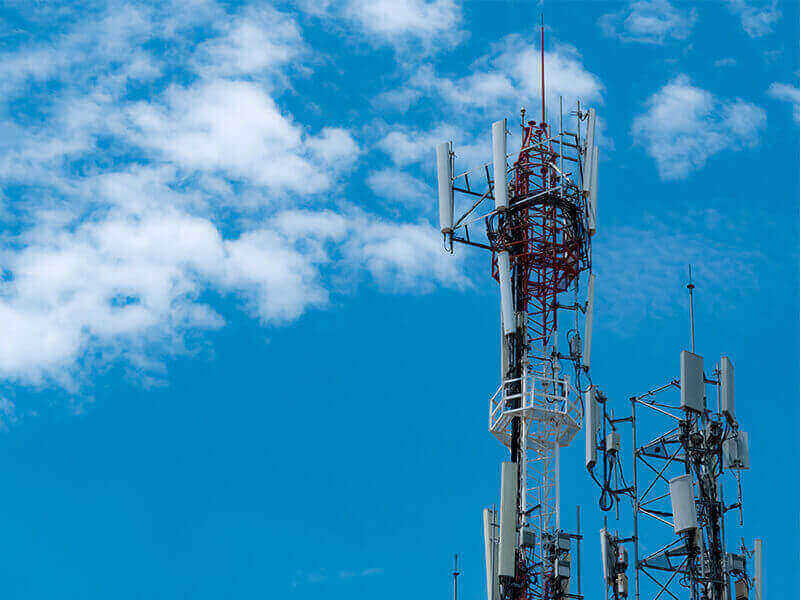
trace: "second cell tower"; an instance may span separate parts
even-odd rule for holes
[[[663,598],[698,600],[763,600],[762,541],[757,538],[749,549],[744,542],[733,552],[728,551],[732,522],[725,516],[731,511],[738,513],[738,527],[743,525],[742,471],[750,469],[749,438],[735,417],[733,361],[724,355],[710,371],[704,368],[704,357],[695,353],[692,284],[690,278],[690,349],[680,352],[680,376],[630,398],[631,416],[615,418],[604,395],[593,387],[586,393],[586,467],[602,487],[600,507],[607,511],[619,506],[630,501],[630,516],[620,524],[627,535],[607,527],[600,532],[606,596],[609,600],[659,600]],[[631,451],[627,478],[622,464],[622,434],[627,433],[625,440]],[[628,586],[628,546],[632,548],[633,586]],[[725,498],[726,485],[735,484],[735,502]],[[602,463],[601,483],[594,473]]]
[[[573,542],[581,536],[561,529],[559,481],[560,449],[568,445],[583,426],[582,381],[590,385],[589,374],[594,276],[591,272],[592,238],[596,231],[598,149],[595,140],[595,110],[580,108],[570,114],[575,131],[565,130],[563,106],[559,106],[558,127],[549,126],[545,109],[544,53],[542,49],[542,120],[528,120],[522,109],[520,151],[507,153],[507,120],[492,123],[492,162],[457,175],[452,141],[436,147],[440,222],[446,250],[452,253],[455,242],[491,251],[491,276],[499,283],[501,311],[501,383],[489,402],[489,431],[509,450],[509,460],[501,464],[501,498],[499,510],[484,510],[488,600],[552,600],[583,597],[571,591]],[[465,202],[463,214],[455,219],[455,198]]]

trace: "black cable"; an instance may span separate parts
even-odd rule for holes
[[[615,496],[611,484],[611,479],[614,469],[614,459],[613,454],[609,457],[608,453],[604,451],[604,481],[600,498],[598,503],[601,510],[608,512],[614,507]],[[610,469],[608,465],[610,462]]]

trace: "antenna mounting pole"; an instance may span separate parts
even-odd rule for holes
[[[689,291],[690,326],[691,350],[695,354],[695,344],[694,325],[693,302],[693,292],[694,286],[692,282],[692,276],[691,263],[689,266],[689,282],[686,287]]]
[[[452,573],[453,577],[453,600],[458,600],[458,586],[457,579],[460,573],[458,570],[458,556],[457,552],[454,556],[454,569]]]
[[[544,36],[543,15],[541,15],[541,82],[542,104],[542,123],[545,123],[545,86],[544,63]]]

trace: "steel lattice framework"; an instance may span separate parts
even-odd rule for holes
[[[509,199],[510,206],[519,206],[520,210],[499,216],[502,223],[496,236],[489,223],[488,238],[495,237],[496,248],[509,251],[513,279],[521,283],[517,288],[517,311],[525,315],[525,348],[523,370],[523,399],[529,401],[522,408],[521,470],[523,497],[520,504],[523,515],[533,506],[538,505],[537,513],[527,519],[527,524],[535,533],[536,544],[531,552],[524,554],[520,571],[526,575],[525,599],[556,597],[552,568],[545,545],[548,536],[560,527],[559,510],[559,448],[569,443],[579,428],[582,415],[579,396],[567,379],[561,377],[557,343],[559,296],[574,287],[582,270],[589,267],[589,238],[582,215],[587,212],[582,189],[572,183],[564,169],[563,149],[565,140],[562,131],[554,144],[546,122],[529,121],[522,126],[522,149],[514,164]]]
[[[631,397],[631,413],[629,417],[606,420],[615,429],[624,423],[631,426],[632,464],[632,485],[628,487],[621,472],[624,487],[610,490],[616,501],[627,497],[631,501],[633,535],[613,543],[633,543],[634,597],[638,600],[663,598],[699,600],[723,600],[730,597],[734,587],[738,598],[741,588],[760,593],[760,558],[742,544],[738,554],[727,552],[725,514],[736,509],[742,525],[741,470],[749,467],[732,447],[743,436],[733,415],[721,408],[721,368],[716,366],[710,377],[702,375],[702,386],[716,387],[716,406],[710,394],[707,404],[704,393],[702,411],[683,406],[674,399],[665,401],[665,396],[688,385],[677,378],[640,395]],[[697,513],[693,529],[679,532],[671,483],[678,475],[691,479],[691,510]],[[726,505],[723,495],[723,478],[729,474],[736,484],[737,501]],[[607,588],[609,600],[624,598],[612,584]]]

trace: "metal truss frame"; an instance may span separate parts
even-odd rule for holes
[[[700,436],[712,435],[714,427],[719,432],[724,422],[718,406],[716,411],[695,412],[660,400],[661,393],[680,388],[680,382],[674,379],[661,386],[631,399],[631,416],[620,419],[611,419],[611,425],[629,421],[632,429],[633,486],[625,491],[630,498],[633,511],[633,536],[626,541],[633,541],[635,570],[634,599],[660,600],[664,598],[683,600],[687,591],[691,600],[700,600],[713,590],[713,598],[722,598],[729,585],[726,554],[724,513],[729,509],[741,506],[741,495],[738,503],[726,508],[722,496],[722,484],[716,480],[722,474],[721,457],[707,453],[703,468],[707,475],[709,464],[712,472],[704,481],[713,481],[713,485],[702,489],[696,443]],[[675,535],[669,488],[669,476],[691,474],[699,509],[697,530]],[[660,547],[646,555],[641,554],[640,539],[643,519],[667,528]],[[637,439],[641,432],[643,414],[648,414],[668,424],[659,433],[643,442]],[[718,368],[715,379],[705,379],[705,383],[720,386]],[[645,581],[650,592],[643,593]],[[740,483],[738,470],[735,479]]]

